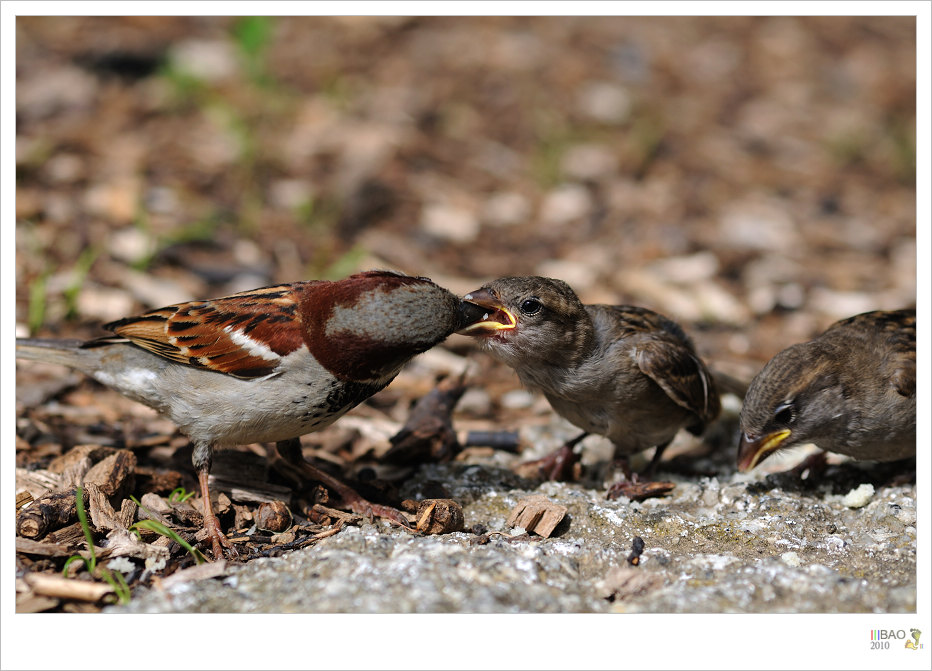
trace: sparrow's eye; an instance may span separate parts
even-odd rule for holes
[[[530,316],[539,313],[543,306],[539,299],[535,297],[527,298],[521,303],[520,308],[521,312]]]
[[[794,404],[791,402],[784,402],[777,406],[774,412],[774,420],[778,423],[784,425],[792,424],[796,418],[796,410]]]

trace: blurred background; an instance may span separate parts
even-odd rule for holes
[[[875,17],[580,17],[524,18],[280,17],[17,17],[17,93],[16,312],[18,333],[82,337],[99,335],[102,322],[181,300],[210,297],[289,280],[343,277],[361,268],[390,267],[430,278],[461,294],[498,275],[539,274],[568,280],[586,302],[635,303],[661,311],[684,324],[713,366],[748,378],[778,350],[815,334],[836,319],[866,310],[913,305],[916,293],[915,18]]]

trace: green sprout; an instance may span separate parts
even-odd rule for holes
[[[207,561],[202,553],[191,545],[170,528],[154,519],[146,519],[135,523],[128,529],[134,532],[141,541],[141,531],[145,530],[153,532],[169,538],[183,547],[187,552],[193,556],[197,564],[201,564]],[[142,509],[151,515],[153,514],[134,497],[130,498]],[[173,495],[179,490],[175,490],[171,493]]]
[[[266,85],[271,83],[266,72],[265,61],[265,55],[273,33],[274,26],[272,17],[243,17],[234,24],[233,31],[233,36],[238,47],[244,58],[247,71],[253,82],[259,85]]]
[[[194,496],[195,492],[187,492],[184,487],[179,487],[170,492],[168,499],[171,504],[182,503]]]
[[[77,299],[81,289],[90,270],[99,253],[98,249],[90,247],[82,251],[75,264],[73,278],[68,287],[64,289],[63,293],[67,308],[66,318],[71,319],[77,316],[78,311],[77,306]]]
[[[35,334],[42,326],[45,320],[47,305],[46,287],[47,273],[44,273],[37,277],[30,287],[29,292],[28,321],[30,333]]]
[[[131,596],[130,589],[122,573],[118,571],[111,571],[102,565],[98,567],[96,553],[94,547],[93,539],[84,506],[83,497],[83,487],[79,486],[76,490],[76,507],[78,518],[86,540],[88,548],[89,558],[81,555],[75,555],[67,559],[63,567],[63,575],[67,576],[68,567],[75,561],[82,561],[90,574],[95,575],[99,574],[113,589],[119,604],[124,605],[129,603]]]

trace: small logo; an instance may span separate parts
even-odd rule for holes
[[[911,628],[909,637],[904,629],[877,629],[871,630],[870,641],[870,650],[887,650],[891,649],[891,641],[894,648],[898,647],[900,641],[904,641],[906,649],[917,650],[923,649],[924,645],[919,642],[921,631],[915,628]]]

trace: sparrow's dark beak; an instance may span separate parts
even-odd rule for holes
[[[782,429],[761,437],[753,436],[743,433],[739,441],[737,465],[739,472],[747,472],[751,470],[767,457],[779,449],[791,434],[790,429]]]
[[[463,301],[461,300],[457,310],[455,331],[459,332],[489,317],[489,313],[488,309],[474,303]]]
[[[461,334],[475,336],[488,335],[499,331],[514,329],[517,322],[516,318],[490,290],[483,288],[469,293],[464,296],[464,304],[472,304],[482,312],[481,318],[456,331]]]

